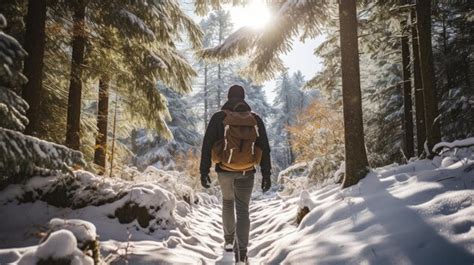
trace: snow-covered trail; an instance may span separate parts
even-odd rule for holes
[[[262,264],[417,264],[442,265],[449,264],[474,265],[474,159],[473,152],[461,155],[457,151],[457,156],[415,161],[405,165],[391,165],[373,170],[355,186],[342,190],[339,185],[333,184],[313,189],[299,196],[283,197],[274,193],[263,196],[256,191],[250,205],[251,230],[248,253],[251,265]],[[203,193],[196,194],[199,203],[191,205],[180,199],[173,204],[171,225],[166,227],[154,226],[154,231],[139,226],[137,221],[121,224],[111,215],[128,197],[99,206],[89,206],[79,209],[57,208],[40,201],[21,203],[4,199],[23,192],[25,187],[14,186],[0,195],[0,250],[0,264],[7,264],[38,244],[38,238],[32,235],[45,227],[52,218],[81,219],[93,223],[100,238],[101,252],[106,261],[113,264],[234,264],[233,253],[224,253],[220,198]],[[137,196],[134,201],[142,201],[155,206],[160,201],[169,204],[173,201],[153,193],[149,181],[141,180],[130,184],[119,182],[113,186],[135,189]],[[311,209],[298,227],[295,223],[297,210],[302,204]],[[33,179],[27,187],[38,186],[45,179]],[[84,173],[77,172],[78,177]]]
[[[215,197],[211,197],[204,194],[199,194],[200,203],[191,207],[186,204],[178,204],[176,213],[177,225],[176,229],[171,230],[167,239],[162,243],[146,241],[136,241],[129,244],[128,260],[132,264],[147,264],[145,261],[174,264],[180,263],[203,264],[234,264],[234,257],[232,252],[223,252],[223,238],[221,212],[221,202]],[[286,212],[296,212],[296,208],[290,208],[297,199],[297,197],[283,204],[281,199],[275,197],[264,199],[253,199],[250,206],[251,230],[249,244],[249,264],[262,264],[262,259],[271,249],[271,244],[284,236],[297,229],[294,219],[295,215]],[[113,249],[115,242],[103,242],[103,247]],[[281,213],[276,216],[275,211]]]
[[[277,195],[264,199],[254,198],[250,207],[251,227],[249,249],[250,264],[431,264],[447,264],[474,265],[474,159],[451,158],[435,161],[423,160],[401,166],[389,166],[374,170],[356,186],[343,190],[337,185],[329,185],[310,192],[306,204],[312,209],[299,226],[295,224],[297,209],[302,200],[297,197],[281,198]],[[232,254],[222,254],[222,236],[220,214],[220,203],[216,197],[201,197],[202,201],[187,213],[178,209],[178,216],[186,225],[186,229],[178,227],[182,234],[167,241],[181,243],[168,247],[171,253],[185,253],[206,264],[232,264]],[[176,252],[177,248],[187,252]]]

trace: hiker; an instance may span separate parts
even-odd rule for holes
[[[221,111],[216,112],[209,121],[203,141],[200,167],[201,183],[204,188],[209,188],[211,183],[209,176],[211,161],[214,163],[222,193],[222,214],[224,237],[224,249],[229,252],[233,250],[235,255],[236,263],[247,263],[247,249],[250,229],[249,204],[254,182],[255,166],[260,165],[262,176],[261,187],[264,193],[269,190],[271,185],[271,168],[270,149],[266,132],[262,119],[256,113],[251,112],[251,108],[245,101],[245,91],[243,87],[238,85],[233,85],[228,92],[228,100],[222,107]],[[237,217],[235,221],[234,204]]]

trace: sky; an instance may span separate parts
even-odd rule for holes
[[[307,40],[303,43],[297,39],[293,39],[293,48],[289,53],[281,55],[282,60],[289,69],[290,74],[299,70],[302,72],[306,80],[308,80],[314,76],[322,67],[320,58],[316,57],[313,53],[314,49],[320,45],[324,39],[322,36],[315,39]],[[262,0],[252,0],[247,6],[229,7],[229,9],[235,29],[237,29],[243,26],[249,26],[257,28],[261,28],[266,26],[271,25],[271,13],[266,7]],[[268,100],[272,103],[274,96],[273,90],[276,84],[275,80],[271,80],[264,83],[264,89]]]
[[[314,76],[322,67],[320,58],[316,57],[313,53],[314,49],[325,39],[322,36],[315,39],[307,40],[303,43],[297,39],[293,40],[292,50],[289,53],[281,55],[282,60],[289,69],[290,74],[299,70],[302,72],[306,80],[308,80]],[[262,0],[250,0],[246,6],[226,6],[225,8],[230,11],[235,30],[243,26],[249,26],[257,28],[261,28],[271,24],[271,13],[266,7]],[[269,103],[272,102],[275,94],[273,91],[276,84],[275,80],[271,80],[264,83],[264,89]],[[195,15],[192,11],[193,10],[192,5],[188,4],[185,4],[188,14],[199,22],[202,18]]]
[[[293,50],[287,54],[282,55],[281,57],[287,68],[289,68],[290,74],[299,70],[304,74],[305,80],[311,79],[322,67],[321,58],[317,57],[313,54],[313,50],[320,45],[324,39],[323,37],[319,37],[315,39],[308,40],[304,43],[298,40],[294,40]],[[275,79],[264,83],[264,88],[268,101],[272,102],[274,95],[273,90],[276,85]]]

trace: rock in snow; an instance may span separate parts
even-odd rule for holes
[[[34,250],[32,250],[23,255],[21,259],[18,261],[18,265],[34,265],[41,261],[46,262],[53,262],[56,260],[65,260],[69,261],[71,265],[92,265],[94,264],[92,259],[81,252],[77,247],[76,239],[71,231],[65,230],[60,230],[50,234],[48,238]]]
[[[49,226],[52,231],[57,231],[62,229],[70,231],[74,236],[77,239],[78,243],[83,243],[90,242],[96,240],[97,235],[96,232],[96,227],[90,222],[78,219],[68,219],[54,218],[49,222]]]

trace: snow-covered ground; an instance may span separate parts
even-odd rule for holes
[[[474,147],[459,149],[447,146],[453,148],[432,160],[412,161],[405,166],[392,165],[372,170],[359,184],[344,190],[334,183],[313,191],[303,192],[300,196],[284,197],[276,193],[271,196],[255,196],[251,206],[251,235],[249,250],[250,264],[474,264]],[[217,197],[202,193],[196,194],[197,204],[189,204],[180,199],[176,193],[166,191],[148,180],[147,182],[104,184],[111,190],[134,187],[134,191],[114,202],[74,209],[55,207],[40,201],[19,203],[12,199],[22,188],[13,186],[2,192],[0,211],[0,264],[15,262],[26,253],[41,252],[38,247],[38,232],[68,221],[56,219],[49,223],[52,218],[81,219],[93,223],[100,240],[101,252],[106,261],[118,264],[156,264],[233,264],[233,255],[222,252],[221,211],[220,201]],[[115,210],[130,200],[149,209],[157,204],[166,205],[165,210],[153,215],[155,219],[145,228],[137,220],[123,224],[111,216]],[[298,208],[306,206],[311,210],[298,226],[295,221]],[[82,178],[93,184],[93,177],[82,172]],[[167,223],[161,227],[156,222],[159,216]],[[67,253],[77,253],[75,248],[69,247]],[[58,235],[70,240],[69,233]],[[35,185],[43,185],[35,179]],[[68,229],[77,235],[76,230]]]

